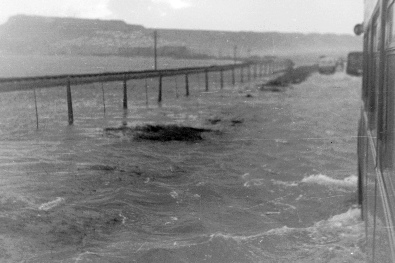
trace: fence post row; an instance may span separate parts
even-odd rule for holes
[[[69,125],[72,125],[73,123],[73,110],[72,105],[71,88],[71,83],[70,76],[68,76],[67,79],[67,98],[68,116],[68,121]]]
[[[232,78],[232,85],[236,85],[236,69],[240,69],[240,82],[244,84],[244,70],[248,70],[247,75],[248,81],[251,81],[252,73],[254,79],[267,75],[269,75],[283,70],[284,64],[272,62],[247,63],[245,64],[236,64],[232,67],[226,66],[227,67],[221,66],[212,68],[202,68],[197,74],[204,72],[205,76],[205,92],[209,91],[209,72],[213,71],[220,72],[220,86],[222,90],[224,87],[224,71],[231,70]],[[66,79],[66,88],[68,115],[68,124],[71,125],[74,123],[71,87],[71,80],[74,76],[69,75]],[[128,106],[127,83],[129,75],[135,72],[121,72],[123,75],[123,108],[127,110]],[[193,74],[193,72],[184,69],[186,73],[183,73],[183,68],[175,74],[185,74],[185,81],[186,96],[190,96],[189,83],[189,74]],[[158,103],[162,103],[162,94],[163,76],[161,71],[156,72],[159,79],[158,96]],[[38,127],[38,117],[36,95],[34,89],[34,94],[36,113],[36,117],[37,129]],[[103,104],[104,115],[106,113],[106,109],[103,84],[102,82]],[[145,83],[146,99],[146,103],[148,106],[148,98],[147,81]],[[2,83],[15,82],[15,78],[10,80],[2,81]],[[33,80],[44,80],[48,77],[38,77]],[[176,95],[178,95],[177,88],[177,79],[176,82]],[[25,81],[23,78],[21,79],[17,79],[17,81]],[[105,81],[114,81],[110,79]]]

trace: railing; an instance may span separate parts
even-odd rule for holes
[[[189,97],[189,75],[205,73],[205,90],[209,91],[209,72],[220,72],[220,87],[223,88],[224,84],[224,71],[231,71],[232,85],[236,85],[236,74],[235,70],[239,68],[240,74],[240,82],[243,83],[246,77],[247,81],[251,81],[251,79],[280,72],[286,70],[287,64],[281,61],[256,61],[250,62],[226,65],[220,65],[205,67],[179,68],[173,69],[153,70],[114,72],[110,72],[91,74],[57,75],[47,76],[28,77],[16,78],[0,78],[0,92],[8,92],[24,90],[35,90],[37,88],[66,86],[68,111],[68,121],[69,125],[74,124],[71,91],[71,85],[80,85],[101,82],[108,82],[123,81],[123,108],[128,109],[127,98],[127,81],[135,79],[147,79],[158,78],[158,103],[162,102],[162,78],[167,77],[185,75],[185,95]]]

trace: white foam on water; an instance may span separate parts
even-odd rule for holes
[[[172,198],[176,199],[179,195],[174,189],[173,191],[172,191],[169,193]]]
[[[271,180],[273,184],[278,185],[279,185],[287,187],[291,187],[298,186],[298,183],[294,181],[289,182],[276,180],[273,179]]]
[[[242,175],[242,178],[245,179],[251,175],[248,173],[246,173]]]
[[[275,139],[275,141],[276,143],[289,144],[289,142],[287,140],[283,139]]]
[[[332,217],[325,221],[321,221],[317,223],[315,223],[319,225],[324,223],[331,227],[337,227],[354,226],[354,225],[359,223],[361,219],[361,210],[357,208],[350,208],[347,212],[337,215],[332,216]]]
[[[252,255],[245,251],[255,251],[251,254],[256,258],[258,263],[260,258],[283,259],[288,259],[292,262],[322,262],[320,261],[313,261],[318,258],[323,260],[328,254],[332,257],[330,262],[342,262],[345,257],[348,261],[346,262],[362,262],[359,261],[363,254],[358,246],[358,242],[363,238],[363,223],[360,219],[360,209],[354,208],[350,208],[348,211],[317,222],[310,227],[300,228],[284,226],[261,232],[245,234],[237,233],[217,232],[183,238],[171,238],[167,240],[159,239],[155,241],[141,243],[137,243],[129,241],[119,243],[112,245],[120,249],[132,249],[135,253],[156,248],[175,249],[181,249],[184,247],[199,246],[218,242],[222,246],[227,244],[231,249],[236,246],[240,249],[244,249],[242,253],[247,253],[249,257]],[[273,241],[277,251],[271,251],[271,246],[267,247],[267,243],[272,245]],[[287,242],[283,245],[283,240],[290,240],[289,236],[294,242],[291,243]],[[171,221],[178,221],[177,217],[170,217]],[[279,255],[282,251],[287,255],[284,257]],[[237,242],[237,244],[231,242]]]
[[[119,214],[120,217],[122,217],[122,224],[126,224],[125,223],[127,219],[127,217],[125,217],[122,213],[121,211]]]
[[[333,186],[347,188],[356,188],[357,186],[358,181],[358,177],[354,175],[352,175],[343,179],[335,179],[323,174],[319,174],[317,175],[311,175],[302,179],[301,182],[303,183],[312,184],[316,184],[328,186]]]
[[[47,211],[59,205],[63,202],[65,201],[65,199],[61,197],[57,197],[55,200],[45,203],[41,204],[38,209],[40,210]]]
[[[290,233],[299,230],[296,228],[290,228],[286,226],[282,226],[284,227],[272,229],[266,232],[265,234],[270,235],[283,235],[288,234]]]
[[[251,180],[250,180],[244,183],[244,187],[248,187],[246,188],[253,186],[259,186],[264,184],[265,183],[265,179],[253,179]]]
[[[225,239],[233,239],[236,241],[248,240],[270,235],[277,235],[279,236],[297,233],[308,233],[311,238],[316,239],[321,237],[323,240],[327,240],[329,236],[336,236],[340,239],[348,237],[361,237],[362,233],[363,223],[361,219],[361,210],[358,208],[350,208],[349,210],[343,213],[333,216],[328,219],[319,221],[312,226],[304,228],[295,228],[284,226],[277,228],[272,229],[265,232],[247,236],[239,235],[233,235],[229,233],[220,233],[218,232],[210,235],[210,239],[217,238],[219,237]]]

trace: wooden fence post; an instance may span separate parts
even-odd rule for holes
[[[102,95],[103,99],[103,106],[104,116],[106,113],[106,109],[105,98],[105,94],[103,85],[103,81],[101,84],[102,93],[103,97]]]
[[[248,72],[247,70],[248,75],[247,73],[248,81],[249,83],[251,80],[251,68],[249,64],[247,67]]]
[[[69,125],[72,125],[73,123],[73,111],[72,104],[71,89],[71,85],[70,76],[68,76],[67,81],[67,97],[68,115],[68,121]]]
[[[36,126],[38,130],[39,127],[38,115],[37,102],[36,93],[36,89],[35,88],[33,89],[34,93],[34,99],[35,105],[36,121]]]
[[[186,92],[186,96],[189,96],[189,83],[188,74],[185,74],[185,84]]]
[[[244,81],[244,67],[243,65],[240,69],[240,82],[243,83]]]
[[[222,68],[220,71],[220,86],[222,90],[224,86],[223,72]]]
[[[209,80],[208,71],[206,68],[205,73],[205,87],[206,93],[209,89]]]
[[[125,73],[123,83],[123,109],[127,109],[128,108],[127,93],[127,77]]]
[[[161,103],[162,99],[162,75],[160,75],[159,78],[159,84],[158,99],[158,103]]]
[[[256,79],[257,77],[257,64],[254,64],[253,71],[253,75],[254,73],[253,78]]]
[[[175,86],[176,98],[179,98],[178,89],[177,75],[176,77],[175,75]]]
[[[235,68],[232,68],[232,84],[234,87],[235,83]]]

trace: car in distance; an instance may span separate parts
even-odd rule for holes
[[[348,55],[346,72],[347,74],[355,76],[361,76],[363,71],[363,52],[350,52]]]
[[[336,58],[323,56],[324,57],[320,57],[318,64],[318,69],[319,73],[324,74],[331,74],[335,73],[337,65],[337,63]]]

